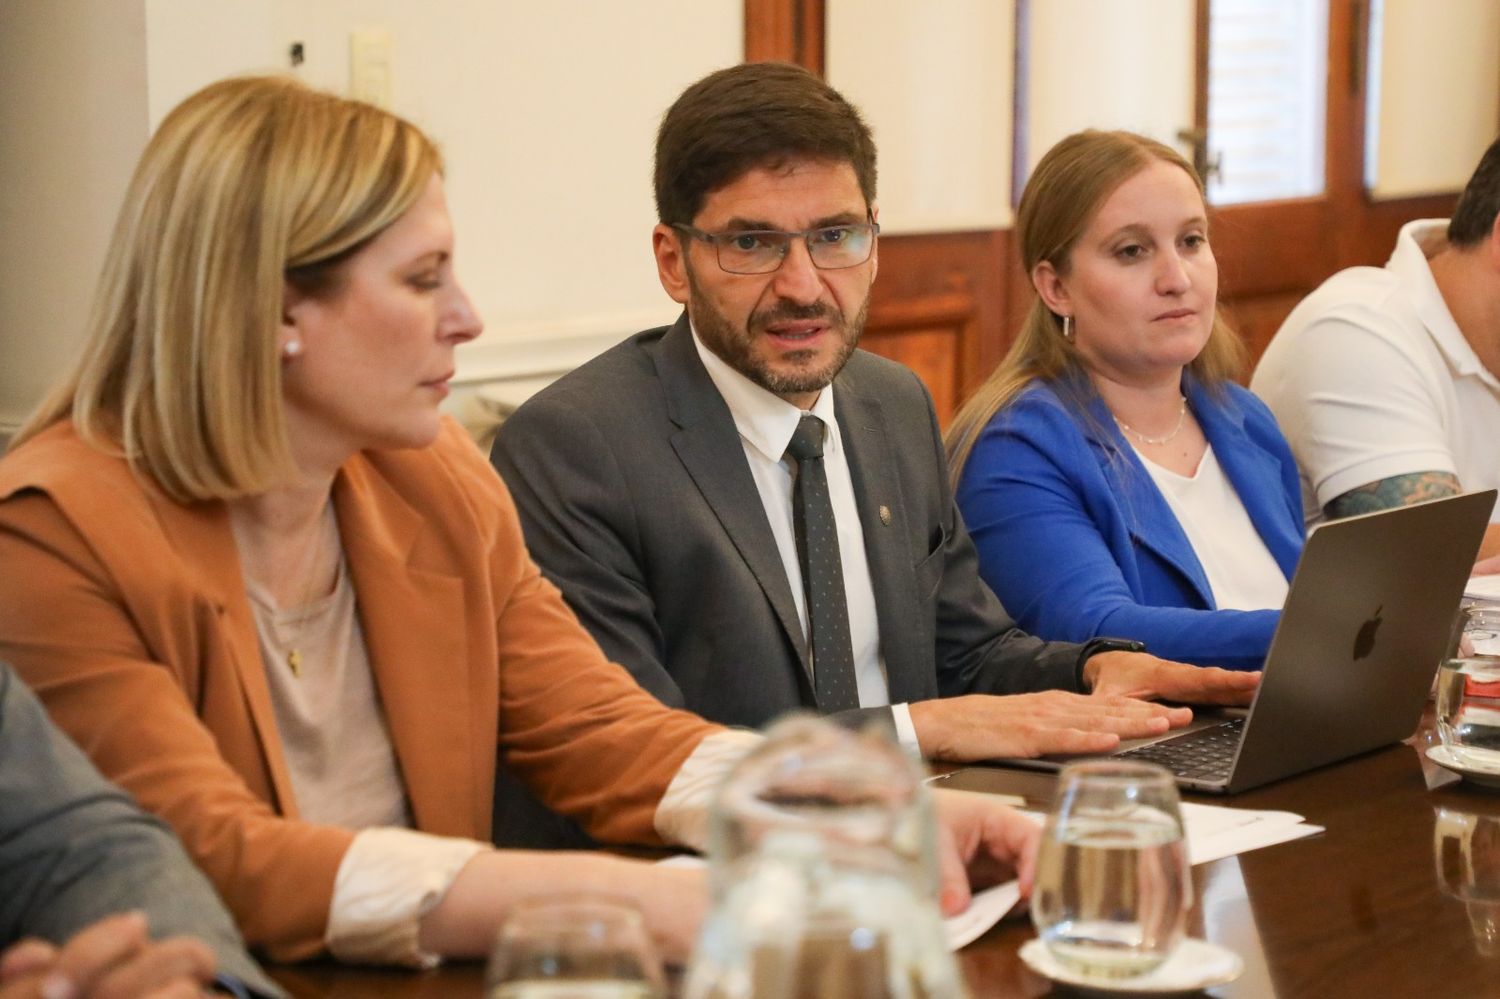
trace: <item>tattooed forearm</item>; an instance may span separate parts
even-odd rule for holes
[[[1335,498],[1325,506],[1325,514],[1331,519],[1377,511],[1459,494],[1462,490],[1455,475],[1447,472],[1428,471],[1390,477],[1355,488]]]

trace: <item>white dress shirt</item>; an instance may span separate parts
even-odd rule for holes
[[[806,640],[808,633],[808,618],[793,520],[793,466],[784,454],[804,412],[748,379],[707,348],[693,330],[694,344],[710,377],[729,408],[778,549]],[[861,523],[848,462],[834,410],[834,388],[828,387],[808,412],[825,422],[824,465],[838,535],[860,707],[876,707],[890,705],[886,668],[879,648],[878,618]],[[918,745],[908,706],[891,705],[898,739],[914,751]]]

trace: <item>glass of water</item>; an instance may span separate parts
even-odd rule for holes
[[[1151,764],[1101,760],[1071,764],[1062,771],[1040,847],[1031,907],[1034,926],[1055,959],[1080,974],[1103,979],[1126,978],[1145,974],[1164,962],[1182,939],[1193,894],[1177,791],[1172,777],[1165,769]]]
[[[1460,764],[1477,769],[1500,770],[1500,605],[1485,604],[1461,608],[1449,650],[1439,670],[1435,709],[1438,731],[1443,744]]]
[[[638,911],[627,902],[605,896],[580,894],[542,897],[518,902],[502,925],[492,951],[486,975],[487,999],[658,999],[665,994],[662,968]]]

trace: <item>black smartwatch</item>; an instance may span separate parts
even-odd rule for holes
[[[1145,643],[1134,640],[1106,637],[1095,637],[1084,644],[1077,659],[1076,670],[1076,684],[1078,690],[1088,692],[1085,683],[1085,663],[1091,657],[1099,653],[1116,651],[1125,652],[1147,652]]]

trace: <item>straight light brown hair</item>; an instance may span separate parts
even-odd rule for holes
[[[1060,274],[1067,275],[1072,251],[1099,209],[1119,186],[1156,161],[1168,162],[1185,170],[1203,195],[1203,183],[1192,167],[1175,149],[1131,132],[1087,130],[1063,139],[1043,156],[1026,184],[1017,213],[1015,231],[1025,272],[1030,279],[1041,262],[1047,262]],[[1044,305],[1033,286],[1029,311],[1008,353],[990,376],[961,407],[945,435],[951,479],[955,489],[975,442],[994,416],[1035,380],[1056,380],[1066,376],[1086,377],[1075,346],[1062,337],[1062,320]],[[1244,346],[1216,307],[1208,343],[1187,369],[1211,390],[1240,373],[1244,363]]]
[[[70,417],[83,440],[124,455],[132,467],[181,502],[253,495],[290,480],[296,474],[284,420],[278,334],[287,284],[313,296],[337,290],[343,263],[407,211],[442,164],[436,148],[414,125],[374,106],[315,91],[287,77],[254,77],[220,81],[188,97],[163,120],[136,168],[112,236],[78,361],[22,426],[11,446],[19,446],[45,428]]]

